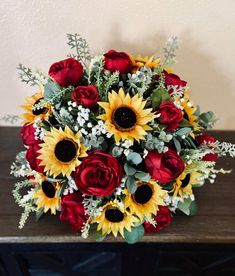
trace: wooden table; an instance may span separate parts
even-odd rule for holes
[[[85,240],[70,231],[69,224],[60,222],[57,216],[46,216],[36,224],[35,219],[32,215],[27,222],[23,230],[18,230],[18,222],[20,217],[21,209],[16,205],[12,196],[11,191],[16,180],[14,177],[9,174],[11,164],[14,159],[17,152],[23,149],[19,136],[19,128],[1,127],[0,130],[0,228],[0,243],[4,250],[16,248],[21,248],[30,243],[32,248],[33,243],[37,246],[53,244],[58,246],[60,244],[77,244],[87,246],[95,246],[100,248],[104,247],[108,248],[106,243],[110,243],[109,248],[124,248],[125,245],[130,250],[144,245],[129,246],[122,243],[122,238],[115,239],[111,237],[106,238],[103,244],[93,245],[89,239]],[[219,175],[215,183],[213,184],[208,183],[203,187],[195,191],[199,211],[197,215],[193,217],[188,217],[180,215],[175,216],[170,227],[154,235],[149,235],[144,237],[141,242],[145,243],[145,247],[155,244],[163,245],[190,244],[213,245],[222,243],[224,249],[226,244],[235,245],[235,170],[230,174],[224,175]],[[235,132],[229,131],[216,131],[211,134],[220,140],[224,140],[235,143]],[[225,169],[235,169],[235,158],[221,158],[218,162],[218,167],[222,167]]]

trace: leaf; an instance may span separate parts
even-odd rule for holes
[[[137,165],[141,163],[142,162],[142,158],[140,154],[135,152],[130,153],[127,157],[127,161],[131,162],[133,164]]]
[[[192,127],[188,120],[187,121],[184,117],[180,123],[179,122],[179,127]]]
[[[165,88],[159,88],[155,90],[154,90],[151,97],[152,103],[152,105],[153,109],[157,109],[160,105],[163,102],[167,100],[172,100],[170,95]]]
[[[179,141],[175,138],[173,138],[173,141],[176,149],[179,154],[181,151],[181,145]]]
[[[128,176],[132,176],[136,173],[136,169],[127,164],[125,164],[124,167],[124,169],[126,173]]]
[[[91,238],[97,241],[98,242],[100,242],[104,240],[106,236],[107,235],[102,235],[102,232],[101,231],[97,231],[97,224],[95,223],[96,224],[92,224],[90,225],[89,234],[89,238]]]
[[[38,222],[43,215],[44,213],[44,208],[41,208],[35,213],[36,217],[36,222]]]
[[[149,173],[141,172],[137,172],[136,174],[135,172],[135,176],[138,180],[139,179],[143,181],[147,181],[150,180],[151,177]]]
[[[124,229],[124,237],[127,242],[127,243],[132,244],[133,244],[139,241],[143,236],[145,231],[143,225],[138,225],[140,226],[134,227],[132,228],[130,233],[128,230]]]
[[[184,213],[189,216],[192,216],[196,214],[198,209],[197,210],[197,205],[194,199],[194,201],[193,201],[189,198],[185,198],[183,202],[179,202],[177,208]]]
[[[47,100],[47,102],[51,100],[59,91],[60,90],[60,86],[54,82],[50,81],[51,82],[47,82],[44,87],[44,98],[46,102]]]
[[[183,127],[185,128],[182,128],[178,130],[177,130],[175,134],[182,137],[183,135],[187,135],[188,134],[192,131],[191,128],[187,127]]]
[[[132,194],[136,191],[137,187],[135,180],[136,179],[132,176],[128,176],[130,177],[127,177],[126,183],[125,183],[129,193]]]

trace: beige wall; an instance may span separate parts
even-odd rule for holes
[[[0,117],[6,114],[20,114],[19,105],[23,102],[23,97],[34,92],[34,88],[29,88],[18,80],[15,67],[20,62],[28,66],[39,68],[46,72],[51,63],[65,57],[68,51],[65,34],[77,32],[88,39],[92,53],[95,54],[102,50],[114,49],[127,51],[133,53],[151,54],[160,51],[164,41],[171,35],[176,35],[180,37],[182,42],[178,55],[178,63],[174,68],[175,72],[181,74],[182,78],[189,82],[191,89],[191,96],[196,104],[200,104],[202,110],[214,110],[221,120],[216,124],[216,129],[235,129],[235,0],[115,0],[7,0],[0,0],[0,35],[1,39],[0,48],[1,61],[0,72],[0,90],[1,100]]]

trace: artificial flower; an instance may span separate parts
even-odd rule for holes
[[[80,165],[76,169],[74,176],[75,181],[78,188],[83,194],[90,196],[94,195],[97,196],[107,196],[112,194],[116,188],[120,185],[123,172],[122,167],[116,158],[109,154],[104,152],[98,151],[90,152],[89,155],[83,159]]]
[[[131,68],[131,61],[128,55],[124,52],[118,52],[114,50],[109,50],[108,52],[104,54],[104,68],[112,73],[116,71],[118,71],[122,74],[126,74],[126,73],[130,72]]]
[[[122,140],[128,139],[133,141],[134,139],[138,141],[144,140],[144,136],[148,133],[145,131],[153,129],[147,124],[152,121],[154,117],[151,108],[145,108],[146,102],[142,100],[144,99],[137,94],[132,97],[127,93],[126,95],[123,89],[120,89],[118,93],[114,91],[108,93],[108,102],[99,102],[98,104],[104,109],[106,113],[99,116],[97,118],[104,120],[107,126],[107,130],[114,135],[115,141],[118,142]]]
[[[61,86],[66,87],[71,85],[75,87],[78,85],[81,80],[83,76],[83,67],[80,62],[73,58],[67,58],[67,59],[57,62],[51,65],[51,66],[48,73],[50,77],[54,80]]]
[[[97,88],[93,85],[90,85],[86,86],[80,86],[76,87],[74,91],[72,93],[72,98],[78,105],[82,105],[88,108],[94,108],[99,100],[99,96]]]
[[[79,159],[87,156],[86,149],[82,143],[80,142],[81,134],[80,132],[75,133],[66,126],[64,130],[61,129],[51,128],[52,129],[45,134],[44,142],[40,144],[41,149],[39,150],[40,156],[38,157],[41,161],[40,165],[45,166],[44,170],[46,173],[55,177],[61,174],[64,176],[69,176],[81,162]]]

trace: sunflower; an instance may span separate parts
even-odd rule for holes
[[[60,198],[58,195],[58,190],[60,189],[61,185],[59,182],[55,183],[50,182],[50,181],[45,180],[43,181],[42,181],[39,187],[41,187],[33,194],[32,199],[35,199],[36,204],[38,209],[44,208],[44,213],[45,213],[49,210],[51,210],[51,214],[56,214],[56,210],[58,210],[60,206]]]
[[[146,217],[147,219],[151,219],[152,215],[155,215],[158,210],[159,210],[158,206],[161,205],[165,205],[163,198],[167,196],[167,192],[163,190],[162,189],[154,180],[151,180],[146,182],[142,181],[138,181],[136,184],[137,184],[137,189],[135,193],[131,194],[126,190],[125,192],[126,196],[124,202],[124,204],[126,208],[130,208],[130,211],[137,216],[138,216],[141,221]]]
[[[196,131],[200,130],[200,127],[197,122],[198,118],[199,117],[195,115],[195,113],[197,109],[192,103],[189,99],[189,95],[187,91],[184,94],[184,98],[180,99],[179,102],[181,107],[182,107],[184,113],[184,117],[188,122],[189,120],[190,125],[192,125],[194,129],[194,131]]]
[[[87,156],[86,152],[86,148],[82,145],[80,141],[81,134],[79,131],[75,134],[66,125],[64,130],[60,129],[51,128],[51,131],[47,131],[44,139],[44,143],[40,144],[41,149],[38,151],[41,155],[37,158],[43,161],[39,164],[45,167],[44,171],[52,175],[55,177],[61,174],[64,176],[69,176],[81,162],[78,158],[81,158]]]
[[[137,55],[136,58],[135,58],[130,55],[128,56],[130,57],[132,64],[132,73],[135,73],[137,71],[142,67],[148,67],[152,69],[156,68],[160,63],[160,58],[154,59],[154,56],[148,57],[149,56],[142,57],[141,55]]]
[[[123,140],[127,139],[133,141],[134,139],[138,141],[140,140],[144,140],[144,135],[147,134],[146,130],[150,130],[152,129],[147,123],[153,120],[154,116],[151,108],[144,109],[146,102],[137,94],[132,97],[128,94],[125,94],[124,90],[121,88],[118,93],[114,91],[108,93],[108,98],[109,102],[99,102],[99,105],[104,109],[106,113],[99,116],[97,118],[104,120],[107,127],[108,132],[114,134],[115,141],[118,142],[122,139]]]
[[[25,104],[21,105],[21,107],[27,112],[21,115],[24,120],[23,119],[23,123],[32,123],[36,120],[35,119],[39,118],[43,120],[47,118],[50,114],[51,108],[51,106],[45,103],[44,98],[44,90],[43,86],[41,86],[39,92],[35,93],[33,96],[27,97],[25,99]]]
[[[101,214],[95,217],[92,221],[92,223],[98,223],[97,230],[98,231],[102,230],[102,235],[109,234],[112,232],[115,237],[116,237],[119,232],[123,238],[124,236],[124,229],[128,230],[130,233],[132,227],[139,221],[137,217],[136,217],[127,210],[124,207],[124,203],[120,202],[115,199],[115,200],[109,202],[105,204],[102,208]]]
[[[184,195],[191,196],[193,195],[193,193],[192,189],[194,185],[198,185],[200,182],[200,180],[201,174],[194,170],[190,170],[190,166],[189,168],[186,168],[184,172],[178,177],[173,185],[173,189],[170,191],[173,192],[173,196],[179,196],[184,199]]]

